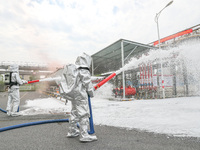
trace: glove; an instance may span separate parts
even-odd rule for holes
[[[24,84],[25,84],[29,83],[25,80],[22,80],[23,85]]]
[[[94,91],[93,90],[91,91],[87,91],[87,93],[91,98],[94,97]]]

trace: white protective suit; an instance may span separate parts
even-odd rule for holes
[[[21,85],[26,82],[25,80],[21,80],[21,78],[19,76],[18,70],[19,66],[16,64],[14,64],[10,66],[10,71],[12,72],[11,81],[16,83],[14,84],[16,85],[11,85],[13,86],[9,87],[8,92],[8,99],[7,106],[6,111],[7,109],[7,114],[10,116],[18,116],[18,115],[17,111],[20,103],[20,96],[19,89],[19,85]]]
[[[92,97],[94,96],[94,92],[93,85],[92,85],[90,72],[89,70],[91,62],[91,57],[83,52],[83,55],[78,57],[75,63],[76,64],[76,68],[79,68],[75,86],[72,93],[70,94],[66,94],[65,97],[66,99],[71,101],[72,106],[71,115],[69,121],[69,126],[70,124],[69,131],[67,137],[75,137],[79,135],[80,135],[80,141],[83,142],[88,142],[97,140],[97,137],[94,135],[89,135],[88,132],[89,123],[89,119],[90,113],[89,115],[88,95]],[[77,127],[77,123],[79,123],[80,127],[80,132]],[[66,83],[68,80],[69,74],[68,77],[66,75]]]

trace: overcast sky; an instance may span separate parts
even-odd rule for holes
[[[154,20],[155,16],[170,0],[0,0],[0,62],[4,61],[41,62],[50,62],[55,65],[73,63],[78,55],[85,52],[91,55],[113,43],[121,38],[141,43],[147,44],[156,40],[157,40],[157,28]],[[200,24],[200,0],[174,0],[174,2],[162,12],[159,19],[160,31],[160,36],[164,37],[193,26]]]

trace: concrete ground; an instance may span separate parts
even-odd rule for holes
[[[70,150],[200,150],[200,139],[192,137],[175,137],[163,134],[159,134],[151,133],[143,131],[136,130],[128,130],[120,128],[105,126],[100,126],[94,125],[95,133],[98,137],[98,141],[93,142],[89,143],[80,143],[78,138],[66,138],[68,127],[67,121],[62,123],[53,123],[31,126],[16,129],[0,132],[0,149],[13,150],[50,150],[61,150],[65,149]],[[49,115],[23,116],[15,117],[9,117],[4,113],[0,111],[0,128],[25,123],[46,120],[61,119],[65,119],[69,117],[63,114]],[[21,105],[23,105],[27,99],[32,99],[45,97],[47,96],[40,93],[34,92],[21,92]],[[7,97],[5,93],[0,93],[0,108],[5,110],[7,101]]]

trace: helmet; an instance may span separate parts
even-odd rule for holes
[[[92,59],[91,56],[87,55],[89,54],[83,53],[82,55],[78,57],[75,63],[77,65],[84,66],[90,68],[91,63]]]
[[[11,64],[13,65],[10,65],[9,70],[12,72],[18,72],[19,68],[19,65],[15,64]]]

